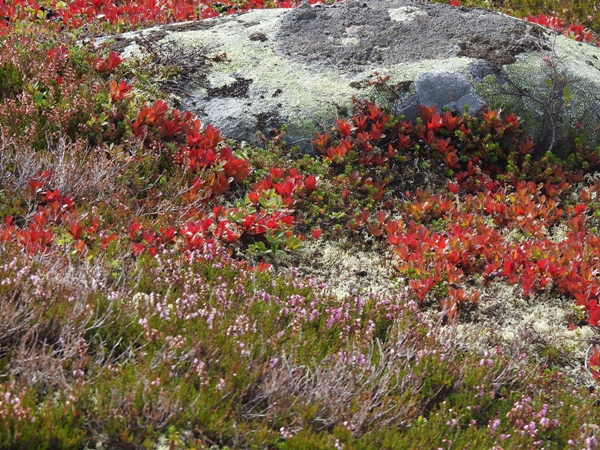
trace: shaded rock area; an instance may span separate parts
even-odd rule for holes
[[[390,106],[409,120],[415,119],[417,104],[434,105],[460,113],[468,108],[473,114],[486,105],[517,113],[532,136],[547,150],[558,149],[577,124],[582,124],[590,141],[595,140],[600,111],[600,48],[571,40],[535,25],[494,12],[407,0],[349,0],[331,5],[303,5],[295,9],[261,10],[199,22],[167,25],[105,39],[125,56],[151,59],[156,66],[175,67],[170,76],[158,81],[171,94],[173,106],[194,111],[204,123],[212,123],[232,139],[257,144],[259,131],[268,137],[285,124],[288,142],[311,152],[314,133],[330,130],[335,119],[352,113],[351,97],[367,98]],[[382,90],[381,79],[387,80]]]
[[[306,3],[282,17],[277,40],[278,50],[294,59],[320,66],[332,65],[345,72],[360,72],[367,66],[376,64],[381,67],[390,67],[398,64],[460,56],[484,60],[494,69],[501,69],[503,65],[515,62],[515,55],[528,51],[536,50],[540,42],[541,32],[539,28],[530,26],[525,22],[503,15],[480,9],[453,8],[447,5],[416,2],[409,0],[382,0],[356,1],[352,0],[327,7],[311,7]]]

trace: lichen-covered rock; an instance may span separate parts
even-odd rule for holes
[[[416,118],[416,104],[435,105],[461,112],[467,105],[472,113],[485,105],[513,110],[522,117],[531,134],[547,149],[558,149],[562,140],[581,122],[589,140],[594,140],[600,116],[600,48],[571,40],[535,25],[493,12],[406,0],[370,0],[366,1],[346,1],[329,6],[305,4],[294,10],[261,10],[206,21],[163,26],[118,36],[113,44],[130,56],[153,52],[158,61],[179,66],[183,74],[171,89],[178,107],[192,110],[204,121],[215,125],[231,138],[255,142],[258,130],[265,133],[286,123],[288,140],[309,148],[314,132],[330,129],[335,118],[351,113],[351,96],[365,97],[386,102],[409,119]],[[387,89],[381,89],[377,81],[387,77]]]

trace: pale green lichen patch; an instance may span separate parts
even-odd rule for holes
[[[547,33],[552,44],[552,50],[548,52],[551,57],[554,55],[563,63],[576,70],[580,75],[591,81],[600,82],[600,49],[596,46],[574,40],[561,35],[553,37],[550,33]]]
[[[514,103],[519,101],[519,99],[507,92],[498,82],[496,75],[491,74],[484,77],[481,82],[476,84],[474,87],[475,93],[483,98],[490,99],[489,106],[493,108],[499,108],[505,106],[503,105],[511,104],[514,109]]]
[[[411,21],[420,16],[427,16],[427,13],[425,11],[409,6],[394,8],[388,10],[388,13],[391,19],[391,20],[401,22]]]
[[[589,138],[592,142],[595,138],[595,130],[598,124],[598,112],[600,108],[600,100],[596,94],[600,88],[600,50],[590,45],[574,41],[562,36],[554,36],[551,50],[519,54],[514,63],[504,66],[503,73],[504,82],[500,86],[495,75],[488,75],[475,87],[475,91],[484,98],[490,99],[490,107],[501,107],[510,105],[510,109],[517,111],[525,120],[525,125],[535,138],[548,140],[552,138],[547,136],[553,129],[556,133],[555,142],[564,138],[577,123],[583,124]]]
[[[535,137],[539,137],[542,132],[542,126],[544,114],[543,105],[547,102],[550,91],[546,82],[547,76],[542,65],[541,55],[536,54],[519,55],[515,64],[505,66],[503,76],[507,81],[501,84],[498,81],[498,77],[494,75],[488,75],[480,83],[475,86],[475,92],[482,97],[489,100],[490,108],[507,108],[516,112],[524,121],[525,128]]]
[[[342,45],[346,45],[344,46],[351,45],[356,45],[360,42],[358,38],[354,37],[348,37],[346,38],[342,38],[341,41]]]
[[[397,294],[401,288],[395,277],[391,252],[380,248],[373,250],[366,250],[356,249],[351,241],[343,242],[312,241],[305,244],[305,248],[299,253],[291,255],[280,255],[280,260],[298,268],[301,273],[314,277],[320,282],[327,284],[330,293],[340,298],[345,298],[349,296],[374,294],[383,297]]]

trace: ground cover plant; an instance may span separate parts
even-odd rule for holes
[[[297,157],[283,140],[284,129],[259,148],[229,141],[215,127],[169,105],[152,82],[154,68],[134,66],[115,52],[89,44],[92,36],[164,22],[206,18],[253,8],[294,6],[285,2],[2,2],[0,76],[0,448],[36,448],[597,448],[599,415],[596,387],[600,374],[599,322],[600,264],[600,155],[576,130],[559,154],[546,152],[526,135],[517,116],[494,109],[460,115],[421,106],[416,123],[407,123],[384,106],[355,98],[353,113],[315,136],[313,156]],[[360,251],[385,262],[390,274],[376,281],[383,289],[336,289],[334,278],[296,266],[334,248],[349,256]],[[558,21],[538,13],[561,15],[532,6],[523,15],[594,44],[594,23],[579,31],[592,7],[576,7]],[[502,326],[512,314],[537,316],[511,328],[512,338]],[[545,333],[537,315],[559,314],[556,327]],[[372,275],[358,266],[355,274],[365,286]]]

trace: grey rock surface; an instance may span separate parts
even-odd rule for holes
[[[478,9],[461,9],[445,5],[402,0],[380,0],[360,1],[350,0],[327,8],[313,8],[305,4],[281,18],[277,40],[278,50],[295,59],[321,66],[333,65],[345,72],[362,72],[365,66],[374,65],[388,67],[406,63],[460,56],[476,59],[483,59],[496,68],[514,62],[517,54],[536,49],[541,34],[539,29],[504,15]]]
[[[435,105],[460,112],[466,107],[473,113],[485,105],[513,110],[523,118],[530,133],[548,148],[556,148],[577,123],[582,123],[591,140],[600,119],[600,49],[571,40],[535,25],[497,13],[408,0],[346,1],[329,6],[304,4],[296,9],[261,10],[204,21],[162,26],[109,38],[112,46],[130,57],[152,57],[160,64],[180,67],[179,76],[163,82],[177,108],[193,110],[205,123],[212,123],[230,138],[256,143],[258,131],[268,135],[271,129],[287,124],[287,140],[308,149],[315,132],[331,129],[335,118],[351,114],[351,96],[385,102],[410,119],[416,118],[416,104]],[[386,93],[377,88],[374,82],[380,77],[388,77]]]

